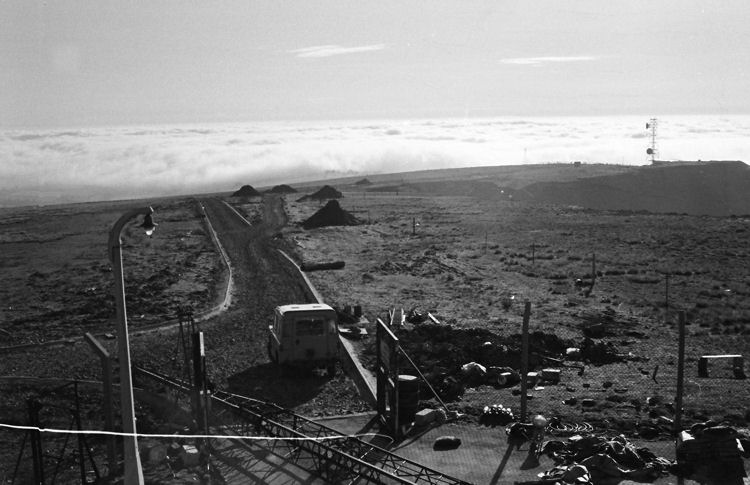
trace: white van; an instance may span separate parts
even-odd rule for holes
[[[268,350],[270,359],[276,364],[311,367],[325,367],[330,377],[335,374],[339,348],[337,315],[333,308],[324,304],[299,304],[279,306],[275,308],[273,325],[269,326]]]

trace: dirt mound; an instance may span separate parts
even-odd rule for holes
[[[455,384],[465,385],[469,383],[463,375],[461,369],[464,364],[475,362],[486,367],[520,368],[522,340],[520,334],[503,337],[485,329],[477,328],[460,329],[448,325],[426,324],[415,325],[411,330],[401,330],[398,335],[401,346],[424,372],[431,385],[441,394],[442,398],[450,400],[461,397]],[[541,356],[557,355],[561,357],[567,347],[573,346],[574,342],[564,340],[553,334],[541,332],[532,332],[529,337],[529,365],[532,370],[547,364]]]
[[[521,191],[518,198],[532,202],[582,206],[591,209],[644,211],[667,213],[686,213],[694,215],[708,215],[721,216],[750,214],[750,167],[741,161],[713,161],[709,162],[676,162],[666,165],[644,167],[624,174],[588,178],[570,182],[546,182],[531,184]]]
[[[330,200],[326,205],[301,224],[305,230],[319,227],[332,226],[359,225],[360,221],[350,213],[341,208],[337,200]]]
[[[303,197],[297,200],[300,202],[312,199],[317,200],[336,199],[344,197],[342,193],[336,189],[328,185],[326,185],[314,193]]]
[[[249,185],[243,185],[240,189],[232,194],[232,197],[254,197],[261,196],[261,193]]]
[[[268,191],[269,193],[286,194],[291,193],[295,193],[298,191],[297,190],[290,186],[285,184],[280,184],[282,185],[277,185]]]
[[[365,178],[356,182],[354,185],[361,186],[367,186],[372,185],[372,182],[370,181],[366,178]]]

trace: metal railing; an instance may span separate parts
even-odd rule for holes
[[[343,436],[340,432],[274,404],[222,391],[216,391],[209,396],[215,412],[218,406],[222,411],[212,413],[215,421],[227,413],[240,421],[239,426],[231,429],[232,433],[248,436],[255,436],[260,433],[277,438],[265,444],[272,452],[283,456],[331,483],[421,484],[469,484],[464,481],[449,476],[391,452],[375,444],[354,436]],[[134,371],[137,375],[151,379],[187,395],[193,392],[192,387],[180,380],[135,366]],[[212,426],[212,432],[227,432],[216,426]]]

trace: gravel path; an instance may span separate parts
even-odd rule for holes
[[[268,400],[310,416],[333,415],[368,410],[368,405],[358,397],[354,383],[344,374],[332,379],[310,375],[292,377],[282,376],[278,368],[269,362],[266,347],[268,332],[267,328],[272,317],[274,307],[283,304],[307,302],[306,294],[299,278],[276,248],[284,243],[275,236],[286,223],[282,199],[274,194],[263,198],[263,223],[256,225],[250,225],[222,201],[213,198],[203,201],[208,216],[228,256],[234,275],[234,292],[231,306],[220,315],[199,325],[205,333],[208,378],[219,388],[247,396]],[[177,351],[177,337],[146,336],[131,343],[134,363],[175,375],[181,375],[181,369],[175,364],[183,359]]]

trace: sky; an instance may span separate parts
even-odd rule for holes
[[[258,185],[317,179],[329,176],[465,166],[570,161],[646,164],[644,123],[654,116],[660,119],[659,144],[664,159],[750,159],[750,92],[746,73],[750,65],[750,2],[731,0],[712,2],[693,0],[604,2],[597,0],[487,1],[220,1],[214,2],[70,0],[65,1],[3,0],[0,9],[0,204],[45,203],[234,190],[240,182]]]
[[[747,71],[750,67],[750,3],[743,0],[701,1],[696,0],[603,2],[596,0],[502,1],[258,1],[214,2],[71,0],[53,2],[34,0],[4,0],[0,8],[0,127],[56,127],[167,123],[441,117],[648,114],[736,114],[750,111]]]

